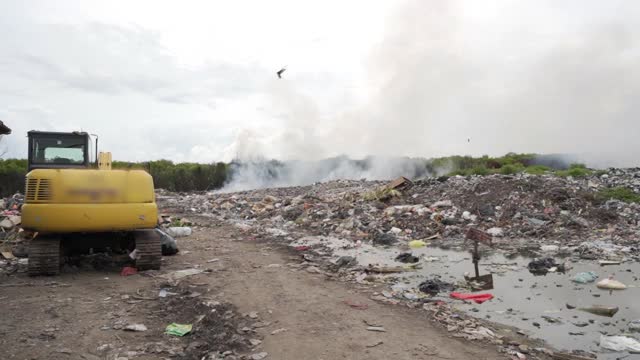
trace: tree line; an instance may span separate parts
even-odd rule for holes
[[[202,191],[218,189],[224,185],[229,175],[229,165],[222,162],[209,164],[181,163],[176,164],[168,160],[160,160],[145,162],[130,162],[114,161],[112,165],[114,169],[141,169],[150,173],[154,180],[154,186],[172,191],[184,192],[189,191]],[[24,192],[27,169],[27,159],[0,159],[0,196],[5,197],[12,195],[18,192]]]

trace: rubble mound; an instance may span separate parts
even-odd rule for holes
[[[564,245],[577,245],[586,241],[602,240],[621,245],[636,245],[640,236],[640,204],[608,197],[608,190],[623,188],[634,194],[640,194],[640,169],[610,169],[580,178],[564,177],[551,174],[543,175],[517,174],[418,179],[403,189],[393,189],[399,195],[390,197],[378,197],[369,195],[392,188],[393,182],[340,180],[306,186],[254,190],[235,193],[221,193],[217,192],[176,194],[158,191],[158,200],[162,207],[178,208],[187,213],[201,214],[235,222],[241,227],[272,237],[284,237],[295,234],[335,236],[347,239],[369,241],[378,247],[418,239],[429,239],[443,243],[464,239],[466,228],[475,227],[487,230],[501,246],[517,246],[522,239],[531,239],[535,242],[552,242]]]

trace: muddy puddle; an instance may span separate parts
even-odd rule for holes
[[[480,274],[493,273],[494,290],[484,291],[493,294],[496,298],[482,304],[471,304],[447,298],[447,293],[437,295],[455,307],[473,316],[522,329],[530,337],[542,339],[559,350],[585,350],[599,353],[599,359],[615,359],[624,356],[624,352],[610,352],[599,347],[600,335],[630,335],[640,339],[640,333],[629,333],[628,323],[640,318],[640,293],[638,277],[640,273],[640,262],[627,262],[619,265],[601,266],[595,261],[563,258],[549,254],[560,262],[566,262],[568,268],[565,273],[554,272],[543,275],[534,275],[526,268],[531,258],[522,256],[509,258],[499,252],[483,253],[480,263]],[[368,265],[396,267],[406,265],[394,260],[401,252],[409,252],[420,258],[418,270],[389,275],[398,279],[389,286],[395,296],[409,298],[416,295],[423,296],[416,288],[424,280],[438,275],[442,281],[454,283],[461,281],[465,272],[474,273],[471,253],[462,249],[446,249],[427,247],[402,251],[396,247],[383,248],[363,244],[355,249],[352,242],[335,238],[306,237],[297,241],[292,245],[310,245],[323,244],[322,248],[333,258],[344,256],[354,256],[360,265]],[[620,310],[612,317],[597,316],[577,309],[593,305],[617,306]],[[595,283],[611,275],[628,286],[626,290],[613,291],[598,289]],[[575,284],[570,280],[577,272],[595,271],[600,277],[595,282],[586,284]]]

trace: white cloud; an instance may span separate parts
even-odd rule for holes
[[[636,68],[640,55],[638,3],[627,1],[445,1],[329,1],[308,3],[290,0],[258,1],[189,1],[183,2],[70,0],[63,2],[37,1],[26,3],[16,0],[6,2],[0,15],[0,77],[0,117],[15,130],[6,140],[12,157],[26,154],[25,132],[30,129],[69,130],[83,129],[101,135],[101,143],[120,160],[172,159],[178,161],[216,161],[238,155],[289,158],[315,158],[345,154],[360,156],[380,154],[423,156],[458,153],[497,154],[509,151],[558,152],[592,152],[594,145],[611,154],[640,152],[634,137],[640,130],[636,117],[640,112],[634,97],[640,89]],[[289,67],[282,81],[273,73],[285,64]]]

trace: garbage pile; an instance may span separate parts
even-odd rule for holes
[[[482,260],[480,265],[497,274],[525,269],[535,276],[550,274],[575,279],[573,283],[592,288],[619,289],[620,285],[609,279],[606,284],[595,284],[597,275],[572,272],[572,263],[597,260],[598,267],[640,260],[640,204],[603,198],[600,190],[611,187],[624,186],[636,192],[640,190],[635,184],[640,178],[640,169],[611,169],[605,173],[582,178],[522,174],[418,179],[414,181],[399,179],[393,182],[340,180],[298,187],[264,189],[232,193],[173,193],[158,189],[157,200],[161,208],[189,217],[196,216],[229,222],[252,239],[262,239],[289,246],[303,261],[299,266],[308,272],[359,284],[388,283],[391,289],[375,293],[372,300],[392,304],[404,304],[411,307],[421,306],[435,313],[435,320],[457,336],[469,339],[481,339],[500,344],[505,352],[518,358],[535,358],[532,353],[545,354],[546,348],[530,348],[528,340],[516,344],[513,340],[503,341],[499,329],[477,320],[472,320],[453,310],[449,304],[473,304],[478,307],[491,307],[495,293],[475,293],[479,290],[466,276],[439,278],[431,275],[416,281],[442,262],[453,267],[454,263],[429,251],[435,246],[445,249],[470,250],[474,245],[465,239],[469,229],[483,230],[491,240],[491,252],[502,254],[503,261],[488,264]],[[580,312],[615,314],[616,307],[580,306]],[[521,266],[512,261],[518,254],[530,259]],[[516,279],[518,289],[522,280]]]
[[[597,258],[606,258],[612,255],[609,250],[616,246],[626,251],[626,256],[634,256],[640,237],[640,204],[602,198],[599,190],[615,186],[624,186],[640,194],[640,169],[611,169],[605,173],[582,178],[520,174],[515,175],[461,176],[422,179],[411,182],[406,179],[394,182],[340,180],[300,187],[265,189],[235,193],[200,193],[174,194],[158,190],[158,201],[163,207],[233,221],[238,225],[265,235],[274,234],[275,229],[293,237],[308,235],[336,236],[354,241],[367,241],[380,246],[423,240],[444,245],[463,241],[466,230],[471,227],[482,229],[493,236],[497,248],[523,251],[521,240],[527,239],[527,249],[539,250],[543,246],[554,249],[566,249]],[[604,243],[609,245],[589,249],[589,243]]]
[[[17,193],[12,196],[4,199],[0,199],[0,272],[11,273],[18,271],[19,265],[26,265],[27,255],[25,241],[29,234],[25,234],[21,227],[21,211],[24,200],[24,195]]]
[[[16,231],[18,226],[21,224],[21,209],[24,202],[24,196],[20,192],[11,197],[4,199],[0,199],[0,227],[2,231],[0,234],[1,239],[6,238],[7,234],[13,231]]]

